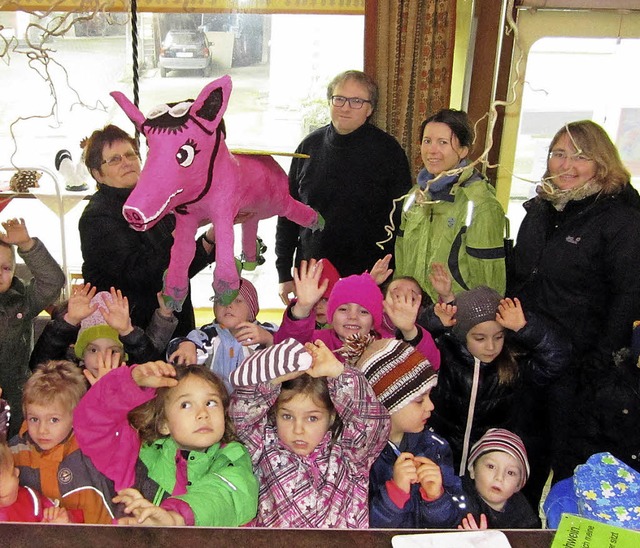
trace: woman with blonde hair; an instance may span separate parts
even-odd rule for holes
[[[556,329],[569,338],[573,345],[572,366],[549,392],[552,436],[551,458],[555,481],[570,476],[575,466],[585,461],[589,436],[595,435],[595,426],[586,419],[586,410],[604,379],[612,373],[614,353],[630,345],[633,321],[640,318],[640,195],[630,184],[630,174],[621,161],[615,146],[603,128],[590,120],[568,123],[557,132],[549,148],[547,168],[536,197],[524,204],[526,214],[518,234],[513,264],[508,276],[508,295],[519,297],[524,308],[543,315],[555,322]]]

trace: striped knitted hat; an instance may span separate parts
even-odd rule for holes
[[[260,310],[258,300],[257,292],[254,285],[248,280],[242,277],[240,281],[239,293],[244,299],[249,308],[250,314],[246,321],[252,322],[255,321]]]
[[[291,337],[281,342],[256,352],[244,360],[239,367],[230,374],[230,381],[235,386],[249,386],[268,382],[289,373],[308,370],[312,364],[312,357],[302,344]]]
[[[504,452],[514,457],[520,466],[522,477],[520,489],[526,484],[530,473],[530,469],[526,449],[522,440],[519,436],[508,430],[500,428],[491,428],[472,446],[468,461],[468,470],[471,471],[476,460],[484,454],[496,451]]]
[[[362,371],[372,387],[379,400],[388,410],[391,415],[400,410],[416,398],[424,394],[437,384],[437,373],[427,359],[411,345],[403,341],[392,339],[382,339],[373,342],[369,345],[356,365]]]
[[[86,347],[93,341],[103,338],[111,339],[116,342],[119,346],[123,347],[123,343],[120,341],[118,331],[108,325],[102,313],[102,310],[107,310],[107,302],[112,303],[111,293],[105,291],[97,292],[90,302],[93,305],[98,304],[98,308],[90,315],[81,321],[80,328],[74,349],[77,358],[82,359]]]

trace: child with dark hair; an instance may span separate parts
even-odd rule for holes
[[[438,386],[432,391],[435,408],[430,424],[436,432],[450,442],[458,475],[464,475],[467,468],[470,448],[489,428],[507,428],[516,432],[523,438],[530,457],[533,482],[527,494],[533,507],[537,507],[542,490],[549,473],[549,433],[546,388],[558,378],[568,363],[571,347],[555,330],[551,329],[536,315],[525,314],[518,299],[503,299],[497,291],[483,285],[457,294],[454,304],[437,303],[434,308],[443,323],[452,329],[436,339],[442,358]]]
[[[133,366],[115,369],[104,376],[92,387],[76,409],[73,419],[79,444],[83,452],[89,456],[97,468],[114,481],[118,495],[113,502],[124,504],[125,517],[120,519],[119,524],[144,525],[192,525],[230,527],[243,525],[255,517],[258,487],[246,448],[235,440],[235,433],[228,412],[229,397],[223,382],[208,369],[198,365],[183,367],[157,361]]]
[[[22,388],[29,375],[29,358],[33,344],[33,321],[43,309],[55,302],[59,296],[65,280],[63,271],[39,239],[30,237],[24,219],[10,219],[1,223],[4,231],[0,231],[0,385],[4,390],[5,397],[14,412],[9,432],[10,437],[19,431],[22,420]],[[23,281],[15,276],[16,259],[15,254],[15,247],[34,277],[29,281]]]
[[[389,429],[388,414],[360,371],[343,365],[323,342],[309,343],[304,347],[293,339],[287,340],[252,355],[231,376],[236,389],[232,396],[231,412],[239,437],[248,446],[260,484],[259,507],[255,525],[269,527],[328,528],[366,528],[370,524],[367,500],[370,468],[386,442]]]
[[[503,529],[521,528],[525,529],[540,528],[542,522],[532,509],[527,500],[520,492],[528,480],[530,471],[526,448],[521,438],[508,430],[497,428],[488,430],[474,445],[471,449],[468,462],[468,476],[463,477],[463,486],[467,496],[468,512],[458,529],[484,529],[488,528]]]
[[[376,395],[391,415],[391,429],[388,442],[373,465],[370,474],[369,504],[371,526],[385,528],[447,528],[456,526],[464,513],[465,504],[460,479],[454,472],[451,451],[447,442],[432,432],[426,425],[433,408],[429,393],[437,382],[437,373],[426,359],[408,343],[391,339],[375,341],[366,348],[356,364],[370,383]]]

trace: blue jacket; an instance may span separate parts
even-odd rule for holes
[[[447,441],[425,428],[422,432],[405,434],[398,448],[402,452],[408,452],[416,456],[421,456],[431,459],[440,466],[443,482],[444,494],[434,501],[427,501],[422,498],[419,484],[412,485],[409,499],[402,508],[397,507],[389,495],[386,484],[393,476],[393,467],[398,457],[391,446],[387,444],[373,465],[370,472],[369,502],[370,510],[370,526],[374,528],[455,528],[467,513],[465,500],[460,479],[454,472],[450,447]]]

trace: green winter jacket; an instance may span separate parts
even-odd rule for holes
[[[418,204],[416,200],[403,215],[395,246],[396,276],[413,276],[435,302],[439,297],[429,281],[430,264],[437,262],[445,264],[452,276],[452,289],[454,294],[481,285],[488,285],[504,295],[506,282],[504,242],[505,232],[505,214],[495,195],[495,189],[470,166],[462,172],[457,181],[450,186],[449,194],[454,200],[439,200],[429,203]],[[414,200],[413,193],[407,200]]]
[[[203,452],[191,451],[188,457],[188,470],[189,486],[186,494],[171,496],[187,503],[193,512],[196,526],[238,526],[246,524],[254,518],[257,511],[258,483],[253,473],[251,458],[245,447],[236,441],[225,445],[218,443]],[[145,444],[141,447],[139,457],[148,469],[148,477],[160,486],[155,497],[154,504],[158,504],[169,494],[161,486],[174,486],[177,474],[175,457],[178,446],[172,438],[162,438],[149,445]]]

